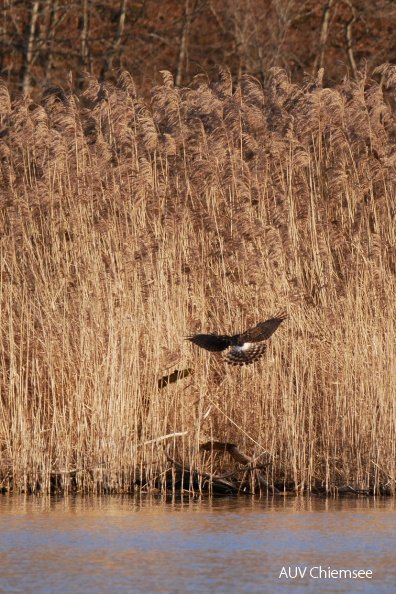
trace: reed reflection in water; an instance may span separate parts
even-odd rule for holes
[[[296,592],[393,592],[396,584],[395,552],[396,548],[396,502],[392,499],[348,499],[276,498],[265,500],[242,498],[164,500],[155,498],[111,497],[79,497],[57,498],[2,495],[0,499],[0,592],[48,592],[52,593],[113,592],[283,592],[292,589]],[[373,579],[316,579],[308,576],[312,567],[321,567],[325,570],[355,569],[372,570]],[[283,568],[287,572],[307,569],[303,578],[279,577]]]

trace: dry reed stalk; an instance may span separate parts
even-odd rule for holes
[[[4,84],[1,88],[0,197],[1,268],[0,277],[1,339],[0,364],[0,487],[23,491],[78,490],[85,492],[130,492],[138,479],[145,490],[164,485],[167,462],[161,437],[170,435],[172,456],[190,466],[221,474],[230,461],[218,452],[202,453],[199,449],[201,435],[236,444],[253,458],[265,450],[272,461],[265,480],[298,491],[346,486],[394,493],[396,470],[395,357],[396,281],[395,192],[395,115],[375,80],[344,81],[332,89],[322,88],[320,76],[298,89],[281,70],[273,70],[271,84],[266,90],[252,77],[244,76],[233,92],[227,69],[219,69],[219,80],[212,84],[200,75],[189,88],[176,89],[169,74],[164,73],[164,84],[153,88],[151,109],[145,105],[128,74],[123,73],[115,87],[89,77],[79,103],[69,91],[48,85],[41,106],[21,96],[11,100]],[[267,318],[286,307],[290,318],[270,345],[264,360],[246,369],[226,369],[221,361],[182,342],[184,334],[201,331],[237,332]],[[195,373],[158,391],[158,379],[174,370],[193,367]],[[380,70],[392,81],[390,65]]]

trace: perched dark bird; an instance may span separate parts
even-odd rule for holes
[[[284,314],[280,314],[279,316],[260,323],[257,326],[242,333],[230,336],[226,335],[210,334],[198,334],[185,338],[194,344],[207,350],[220,352],[232,347],[225,355],[224,358],[227,363],[233,365],[241,365],[253,363],[262,357],[266,350],[267,346],[264,342],[272,336],[279,326],[288,317]]]

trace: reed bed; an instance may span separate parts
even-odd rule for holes
[[[5,85],[0,88],[1,316],[0,489],[20,491],[126,492],[164,488],[167,453],[185,465],[217,474],[239,466],[220,452],[202,452],[198,447],[206,438],[235,443],[248,455],[267,462],[266,481],[297,492],[346,486],[394,494],[396,470],[396,298],[396,116],[382,89],[395,84],[396,66],[384,65],[377,69],[383,85],[362,75],[359,81],[345,79],[332,88],[322,88],[321,77],[307,78],[303,86],[295,86],[283,70],[273,68],[267,89],[249,75],[234,84],[226,67],[219,67],[214,83],[199,74],[187,88],[175,88],[171,74],[163,72],[163,83],[153,87],[150,105],[144,101],[129,74],[121,73],[115,86],[87,76],[84,92],[77,98],[68,87],[45,86],[40,105],[21,95],[11,97]],[[190,332],[239,332],[284,309],[289,317],[271,340],[264,360],[242,369],[225,366],[221,359],[182,340]],[[166,374],[190,368],[195,372],[160,389],[157,381]]]

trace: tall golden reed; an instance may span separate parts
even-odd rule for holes
[[[175,459],[208,472],[220,472],[231,466],[227,456],[199,452],[201,439],[235,442],[242,451],[270,462],[266,479],[299,492],[323,485],[328,490],[341,485],[394,492],[396,472],[396,116],[380,85],[362,74],[360,81],[345,80],[333,88],[323,88],[320,74],[298,88],[280,69],[273,69],[267,89],[247,75],[234,87],[228,69],[219,67],[217,81],[211,85],[204,74],[196,77],[188,88],[175,88],[170,73],[163,72],[164,83],[153,88],[150,106],[140,96],[129,74],[121,73],[115,86],[87,77],[85,90],[79,98],[57,86],[46,86],[40,105],[23,96],[10,97],[5,84],[0,87],[0,234],[1,267],[0,288],[1,328],[0,375],[0,488],[34,492],[73,488],[85,492],[128,492],[142,477],[145,491],[164,484],[165,444]],[[264,360],[246,368],[226,368],[222,361],[182,340],[187,333],[202,331],[238,332],[282,310],[287,310],[288,319],[272,339]],[[191,367],[196,373],[159,390],[157,381],[165,374]],[[384,88],[396,79],[396,66],[378,67]]]

